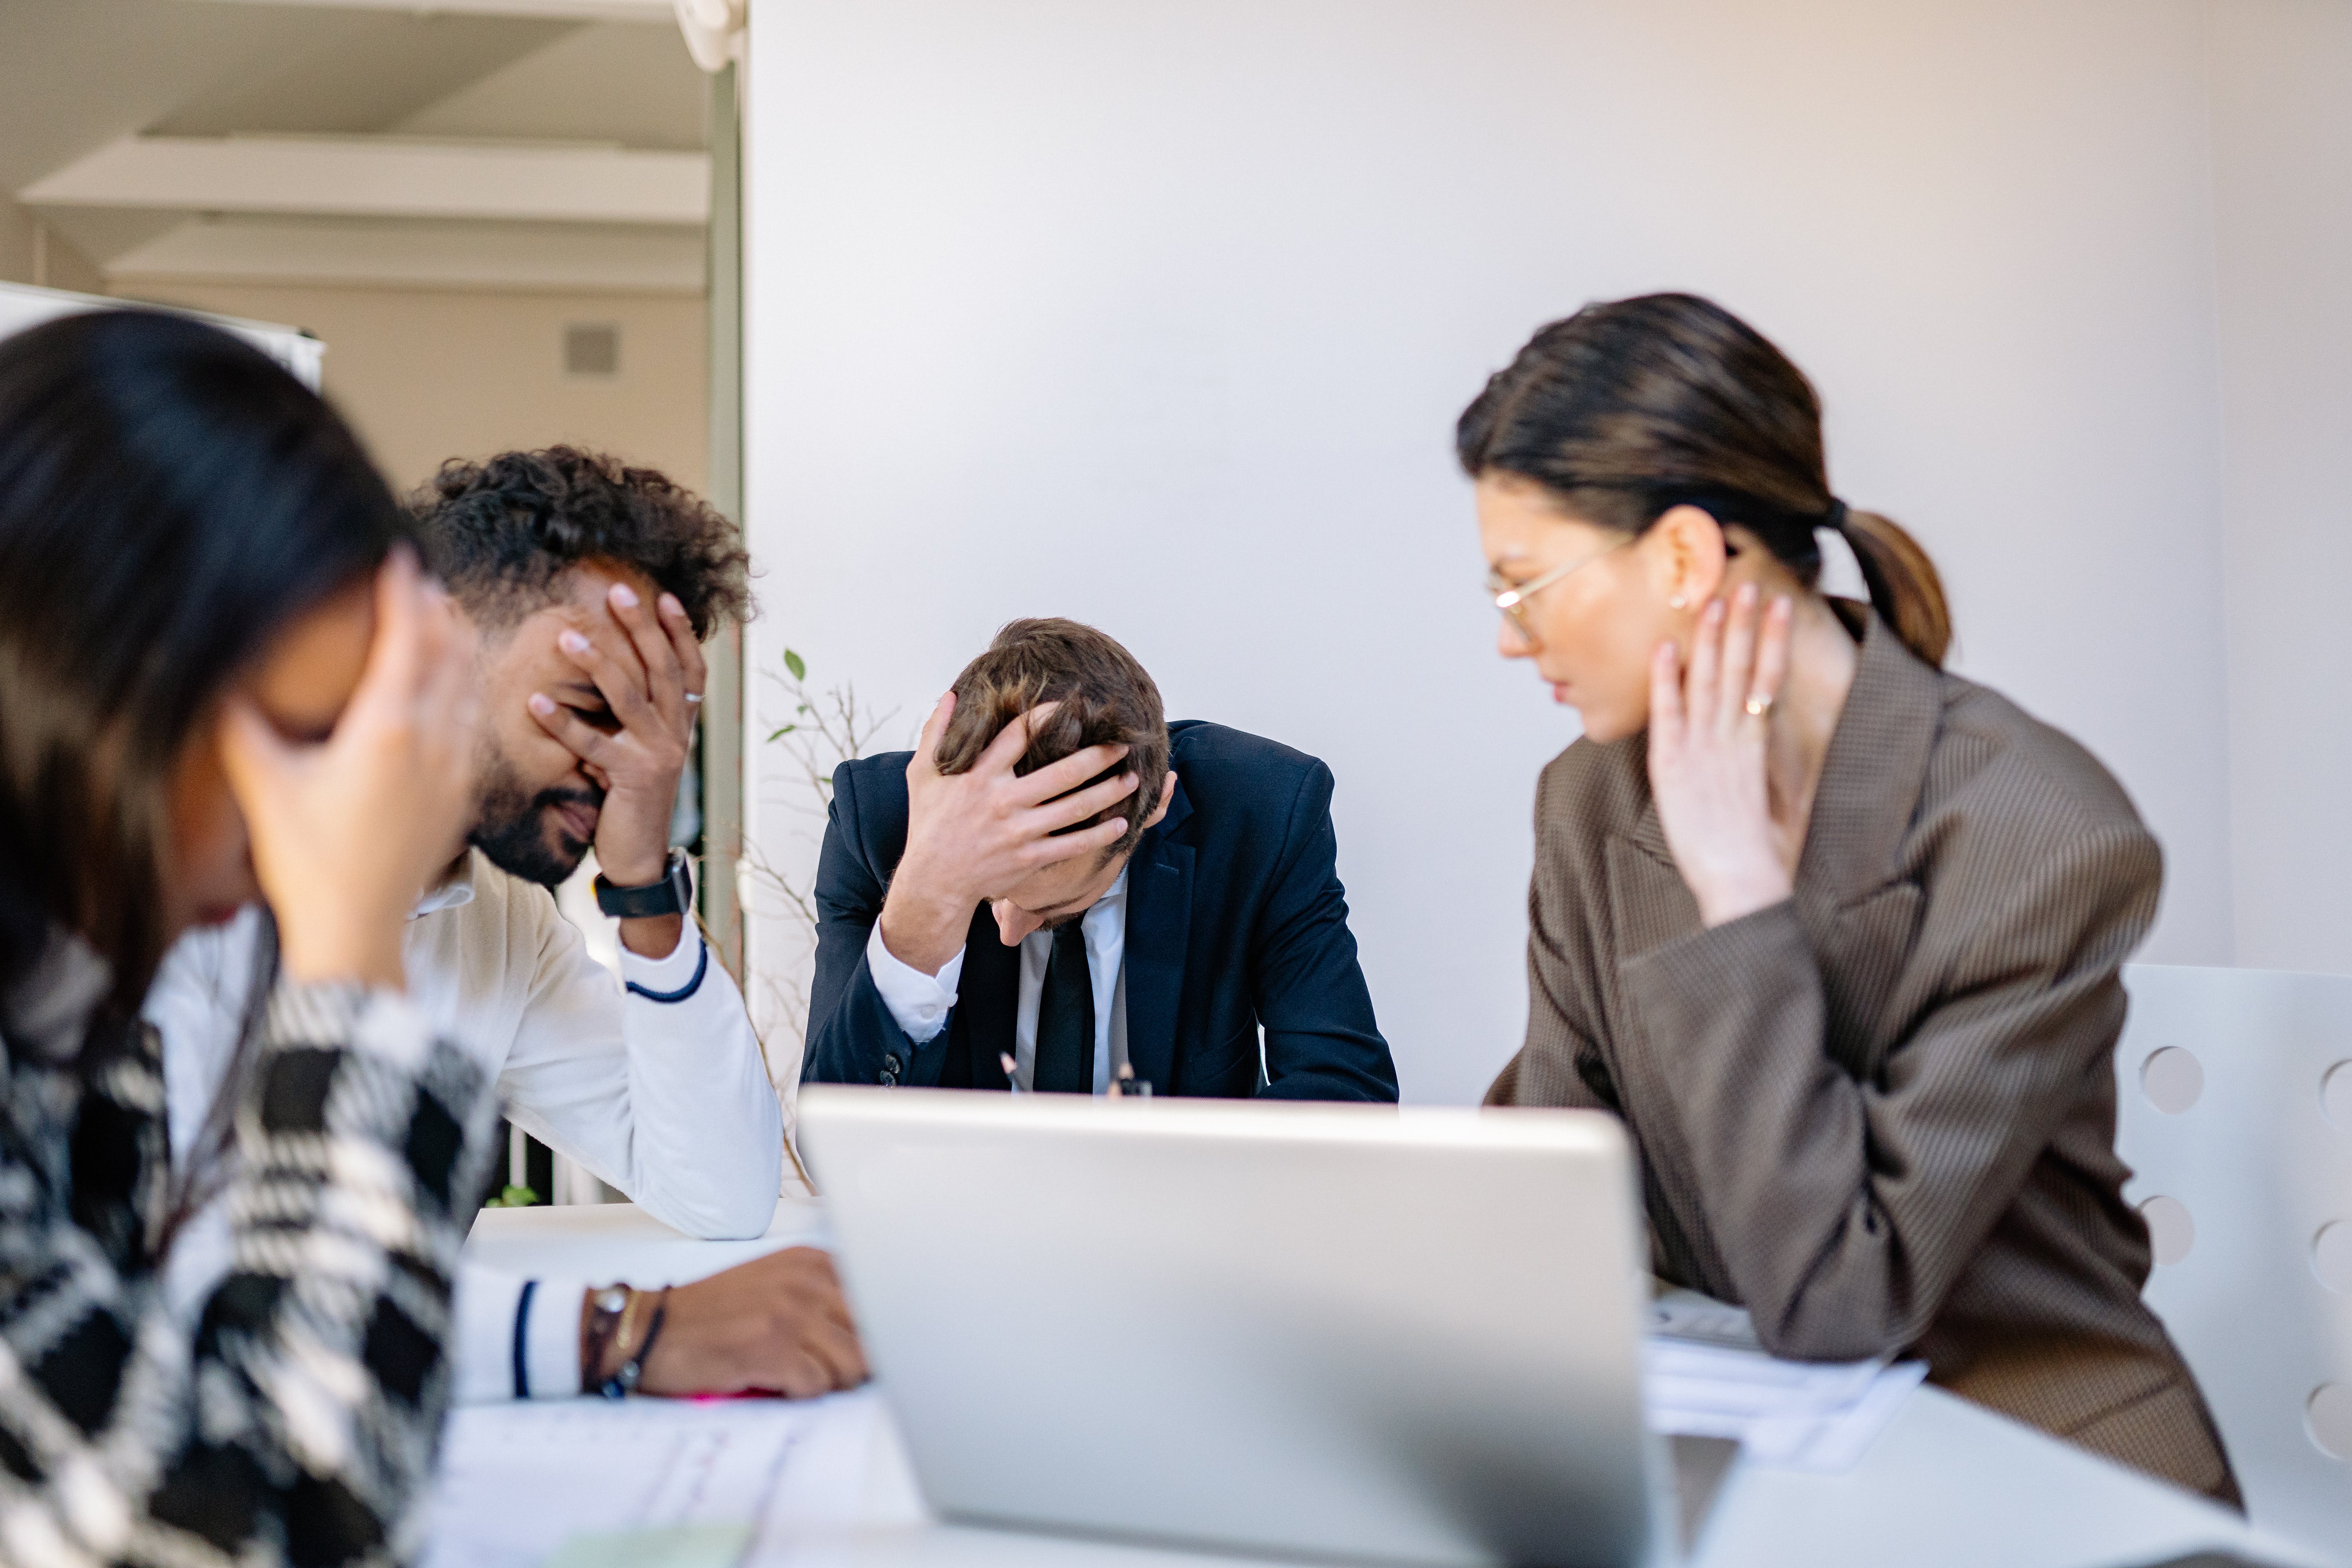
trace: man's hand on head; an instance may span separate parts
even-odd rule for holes
[[[541,727],[574,753],[605,791],[593,847],[604,876],[615,887],[643,887],[660,880],[667,870],[669,826],[698,711],[696,704],[706,687],[707,669],[688,616],[677,596],[664,592],[651,607],[628,584],[616,583],[607,591],[604,623],[562,632],[557,645],[593,682],[613,715],[614,729],[599,729],[541,692],[530,695],[529,708]],[[660,958],[674,952],[682,935],[681,915],[623,921],[622,942],[639,955]]]
[[[940,773],[935,757],[956,703],[951,691],[935,707],[907,771],[910,811],[906,848],[891,879],[879,925],[886,947],[901,962],[925,973],[936,973],[961,949],[974,910],[1043,868],[1079,856],[1098,856],[1124,837],[1129,826],[1124,815],[1076,828],[1126,798],[1138,785],[1134,773],[1122,773],[1081,789],[1128,754],[1125,745],[1093,745],[1022,776],[1013,772],[1035,726],[1054,705],[1043,703],[1005,726],[966,773]]]

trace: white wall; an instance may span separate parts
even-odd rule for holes
[[[2352,9],[2326,0],[2217,0],[2211,8],[2217,207],[2229,479],[2227,503],[2232,830],[2238,963],[2260,967],[2352,972],[2352,616],[2345,606],[2352,563]]]
[[[1160,679],[1174,715],[1213,717],[1315,751],[1336,769],[1342,866],[1375,999],[1411,1099],[1468,1100],[1516,1046],[1524,1022],[1523,910],[1534,774],[1575,732],[1525,668],[1495,658],[1466,488],[1449,457],[1453,417],[1536,325],[1591,300],[1670,287],[1708,291],[1777,338],[1823,388],[1840,492],[1913,525],[1947,571],[1961,633],[1959,666],[2084,739],[2123,778],[2168,847],[2168,896],[2146,958],[2226,963],[2232,951],[2223,646],[2220,376],[2203,14],[2193,0],[1969,0],[1918,8],[1853,0],[1602,3],[1208,0],[1180,7],[1075,0],[755,0],[749,122],[748,505],[767,610],[750,644],[756,672],[791,646],[916,719],[999,622],[1019,614],[1067,613],[1120,636]],[[807,851],[789,781],[774,767],[753,781],[751,834],[779,858]],[[753,964],[780,971],[793,954],[783,921],[755,929]]]

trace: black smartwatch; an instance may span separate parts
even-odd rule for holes
[[[684,849],[673,847],[669,851],[666,876],[648,885],[626,888],[614,886],[601,872],[593,880],[598,909],[605,915],[624,919],[646,918],[688,914],[692,907],[692,882],[688,856]]]

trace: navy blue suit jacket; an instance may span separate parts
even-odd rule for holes
[[[1134,1072],[1159,1094],[1394,1101],[1398,1092],[1391,1056],[1377,1028],[1337,871],[1331,773],[1320,761],[1262,738],[1198,721],[1171,725],[1175,790],[1167,816],[1138,842],[1129,874],[1125,952],[1128,1052]],[[908,832],[907,752],[846,762],[837,770],[817,880],[818,946],[803,1080],[1006,1089],[1000,1056],[1013,1053],[1020,950],[1003,945],[987,905],[974,911],[954,1009],[941,1033],[919,1047],[898,1026],[872,981],[866,949]],[[1260,1026],[1268,1082],[1258,1088]]]

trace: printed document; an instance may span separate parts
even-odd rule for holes
[[[1774,1359],[1757,1348],[1748,1313],[1679,1291],[1653,1304],[1649,1333],[1643,1341],[1645,1411],[1650,1427],[1669,1435],[1736,1438],[1749,1462],[1817,1473],[1840,1473],[1852,1467],[1927,1373],[1925,1363],[1803,1363]]]

